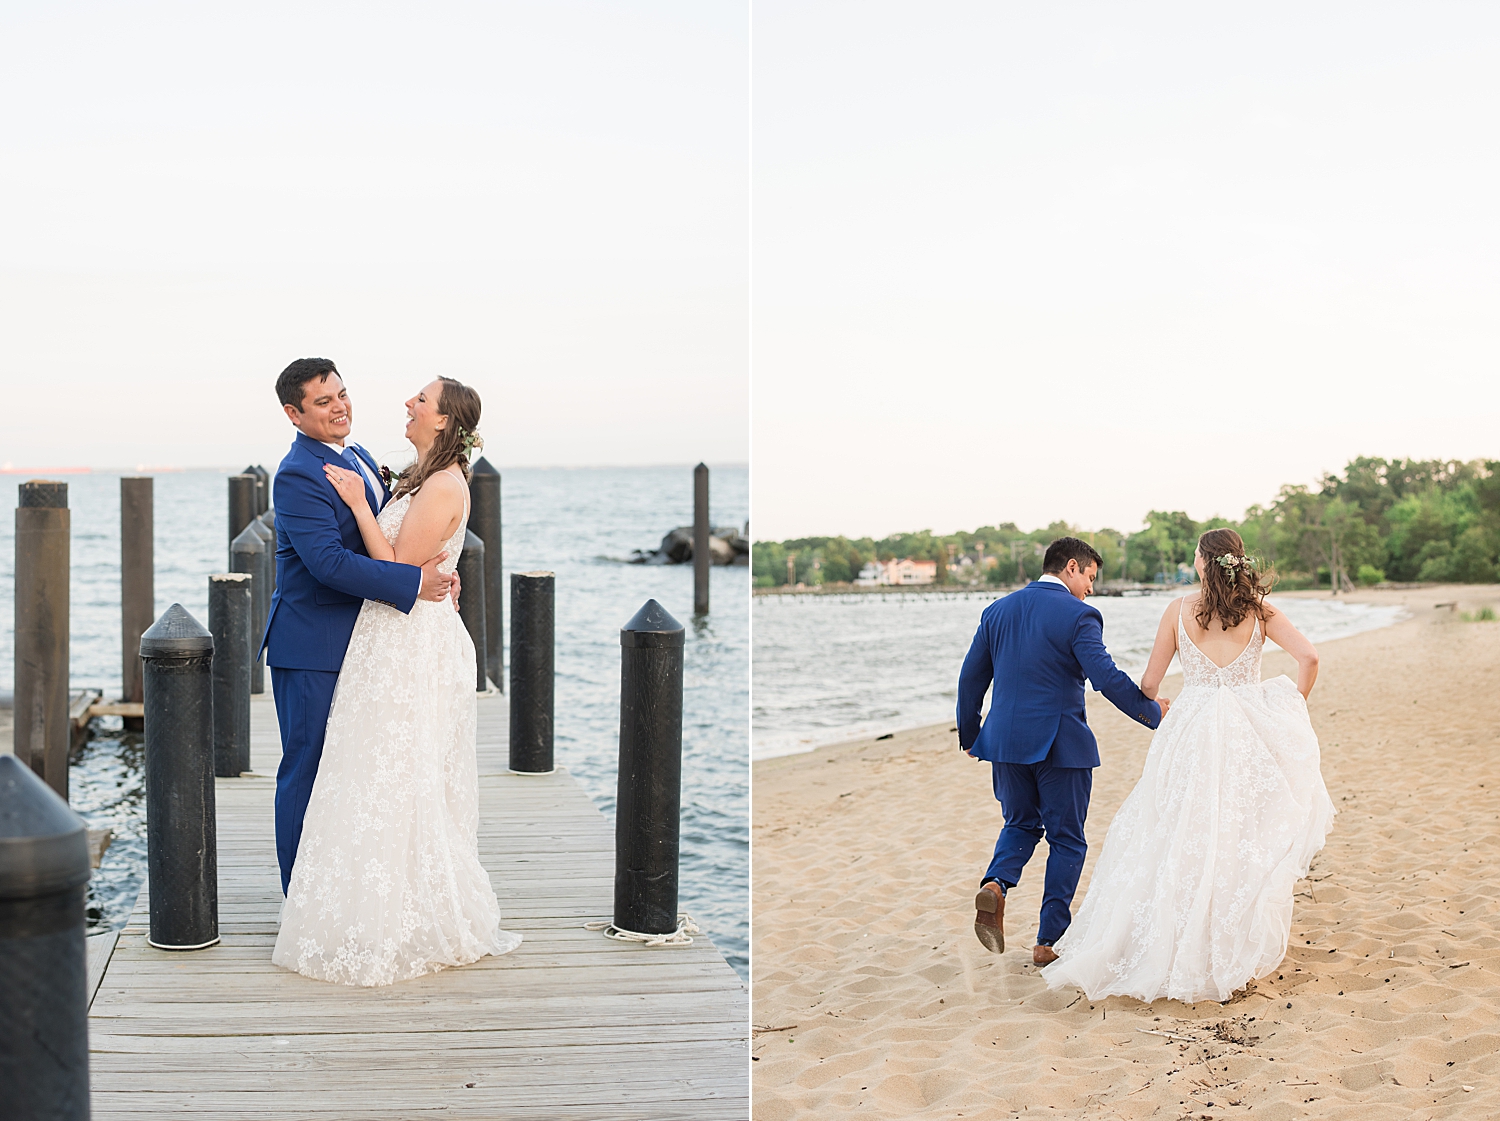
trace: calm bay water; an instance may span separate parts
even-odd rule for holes
[[[813,750],[820,746],[954,719],[958,674],[984,608],[996,598],[990,591],[965,592],[756,596],[753,603],[754,657],[753,757],[758,759]],[[1183,589],[1155,595],[1090,598],[1103,615],[1105,643],[1119,666],[1136,678],[1144,670],[1165,605]],[[1402,609],[1317,599],[1271,597],[1312,641],[1320,642],[1392,624],[1403,615]]]
[[[694,917],[742,977],[747,976],[748,922],[749,579],[746,567],[712,569],[712,613],[701,621],[692,617],[692,572],[689,566],[640,566],[621,563],[635,548],[654,548],[665,531],[692,521],[691,467],[518,469],[504,471],[504,557],[507,571],[556,571],[556,754],[606,815],[613,817],[618,743],[619,629],[649,597],[658,599],[686,628],[680,906]],[[72,528],[71,678],[74,688],[93,687],[114,698],[120,690],[119,473],[68,475]],[[122,734],[105,719],[72,768],[72,805],[96,827],[114,828],[117,836],[91,886],[91,922],[98,927],[122,925],[143,879],[145,856],[140,738]],[[191,471],[155,476],[156,614],[177,601],[206,623],[207,574],[227,569],[227,472]],[[9,691],[13,678],[14,515],[0,519],[0,689]],[[712,470],[712,521],[719,525],[742,525],[748,512],[748,473],[744,467],[721,467]],[[0,505],[14,509],[19,476],[0,477]],[[263,461],[271,468],[281,456],[271,450]]]

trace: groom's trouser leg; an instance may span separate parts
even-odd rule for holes
[[[1071,922],[1070,905],[1077,888],[1087,851],[1084,829],[1092,784],[1092,768],[1055,767],[1045,760],[1034,767],[1040,810],[1049,849],[1037,942],[1049,945],[1059,939]]]
[[[338,674],[330,671],[279,669],[272,667],[272,684],[282,743],[282,759],[278,770],[275,803],[276,845],[284,895],[288,888],[302,830],[303,821],[323,750],[327,721]]]
[[[1018,883],[1023,869],[1044,831],[1035,778],[1035,765],[992,762],[993,793],[1002,806],[1004,824],[996,843],[992,860],[983,880],[996,880],[1007,887]]]

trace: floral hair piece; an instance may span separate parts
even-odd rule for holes
[[[460,440],[467,456],[472,457],[474,452],[482,450],[485,443],[479,434],[459,426]]]
[[[1233,554],[1223,554],[1214,559],[1224,569],[1226,576],[1232,576],[1236,569],[1249,564],[1249,559],[1244,556],[1237,556]]]

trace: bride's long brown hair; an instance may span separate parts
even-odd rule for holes
[[[1242,537],[1230,528],[1209,530],[1201,536],[1197,547],[1205,562],[1200,597],[1194,613],[1196,621],[1206,630],[1216,618],[1226,630],[1233,629],[1253,614],[1264,623],[1265,616],[1264,601],[1274,582],[1274,574],[1259,572],[1253,559],[1246,556]]]
[[[481,412],[481,401],[476,391],[453,378],[440,376],[441,389],[434,407],[437,413],[448,418],[449,423],[438,431],[428,453],[400,474],[392,498],[416,492],[427,478],[455,463],[459,463],[465,482],[470,478],[469,453],[474,447],[483,447],[476,434]]]

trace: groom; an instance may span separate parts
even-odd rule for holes
[[[370,559],[353,515],[329,483],[322,467],[326,462],[358,472],[366,481],[366,499],[376,514],[391,496],[370,454],[346,441],[352,424],[352,404],[333,361],[308,357],[292,362],[276,380],[277,395],[297,434],[274,479],[277,578],[262,642],[270,669],[282,744],[275,799],[276,844],[284,895],[288,888],[304,817],[322,753],[325,729],[339,671],[363,600],[377,600],[408,614],[418,598],[440,602],[454,590],[455,578],[436,572],[446,552],[419,566]]]
[[[1085,677],[1125,714],[1154,730],[1170,704],[1151,700],[1112,661],[1102,642],[1102,615],[1086,602],[1102,559],[1092,546],[1075,537],[1061,537],[1047,547],[1040,579],[986,607],[959,677],[957,712],[960,748],[992,764],[993,788],[1005,821],[976,899],[975,934],[986,948],[997,953],[1004,950],[1003,921],[1006,892],[1016,884],[1038,841],[1045,835],[1049,846],[1034,964],[1046,965],[1058,957],[1051,947],[1072,922],[1070,908],[1087,852],[1084,827],[1092,785],[1092,769],[1100,765],[1096,741],[1085,720]],[[983,697],[992,684],[991,710],[980,727]]]

